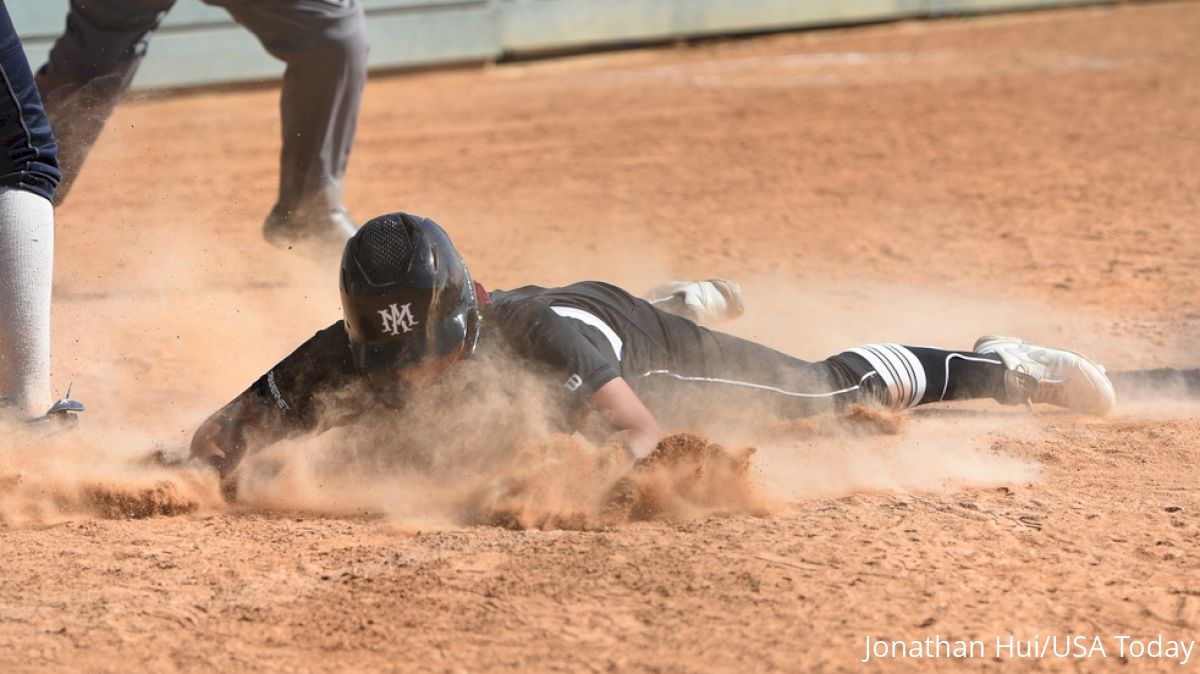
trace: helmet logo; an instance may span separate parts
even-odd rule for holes
[[[411,310],[411,303],[407,303],[398,308],[397,303],[393,303],[387,309],[377,311],[382,318],[383,326],[383,332],[392,335],[400,335],[402,330],[405,334],[411,331],[417,322]]]

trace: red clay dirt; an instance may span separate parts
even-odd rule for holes
[[[11,431],[0,444],[0,671],[1106,671],[1179,671],[1174,660],[1104,658],[860,660],[866,640],[1089,634],[1200,639],[1199,404],[1182,400],[1124,401],[1109,419],[982,404],[928,407],[906,415],[703,430],[713,443],[755,454],[721,453],[720,470],[698,466],[666,491],[690,502],[597,524],[578,510],[580,460],[609,477],[605,456],[555,437],[518,456],[497,454],[485,441],[433,459],[434,469],[384,471],[353,434],[277,447],[248,479],[246,505],[222,506],[209,479],[138,465],[151,450],[180,451],[196,425],[302,340],[339,317],[335,267],[267,246],[257,229],[273,200],[278,150],[277,92],[272,88],[132,100],[115,114],[58,219],[54,383],[88,403],[82,429],[46,442]],[[399,208],[435,217],[451,231],[478,278],[491,287],[600,278],[638,290],[668,278],[734,277],[744,281],[748,313],[727,329],[814,360],[859,343],[884,340],[965,348],[982,332],[1002,332],[1084,351],[1112,369],[1200,365],[1200,76],[1200,2],[1173,2],[895,24],[371,79],[348,183],[347,203],[359,219]],[[727,472],[746,492],[706,502],[704,478]],[[486,412],[521,428],[531,416],[496,405]]]

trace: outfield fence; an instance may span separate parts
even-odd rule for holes
[[[382,69],[493,61],[512,56],[639,44],[707,36],[729,35],[951,15],[1023,10],[1086,4],[1111,4],[1117,0],[360,0],[366,9],[371,42],[370,64],[373,69]],[[249,32],[232,21],[222,9],[203,4],[200,0],[179,0],[154,38],[134,86],[140,88],[162,88],[277,79],[282,73],[283,65],[268,55]],[[35,69],[43,63],[54,40],[64,29],[68,0],[7,0],[8,8]]]

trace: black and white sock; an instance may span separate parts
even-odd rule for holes
[[[917,405],[940,401],[984,398],[1003,399],[1005,392],[1005,367],[995,355],[884,343],[856,347],[831,358],[827,362],[850,379],[861,382],[863,393],[862,398],[894,410],[908,409]]]

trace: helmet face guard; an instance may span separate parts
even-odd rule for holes
[[[340,283],[344,317],[355,365],[363,374],[405,370],[444,357],[464,347],[467,355],[473,350],[480,326],[474,286],[465,264],[445,232],[431,220],[401,213],[378,217],[365,224],[347,244],[343,257]]]

